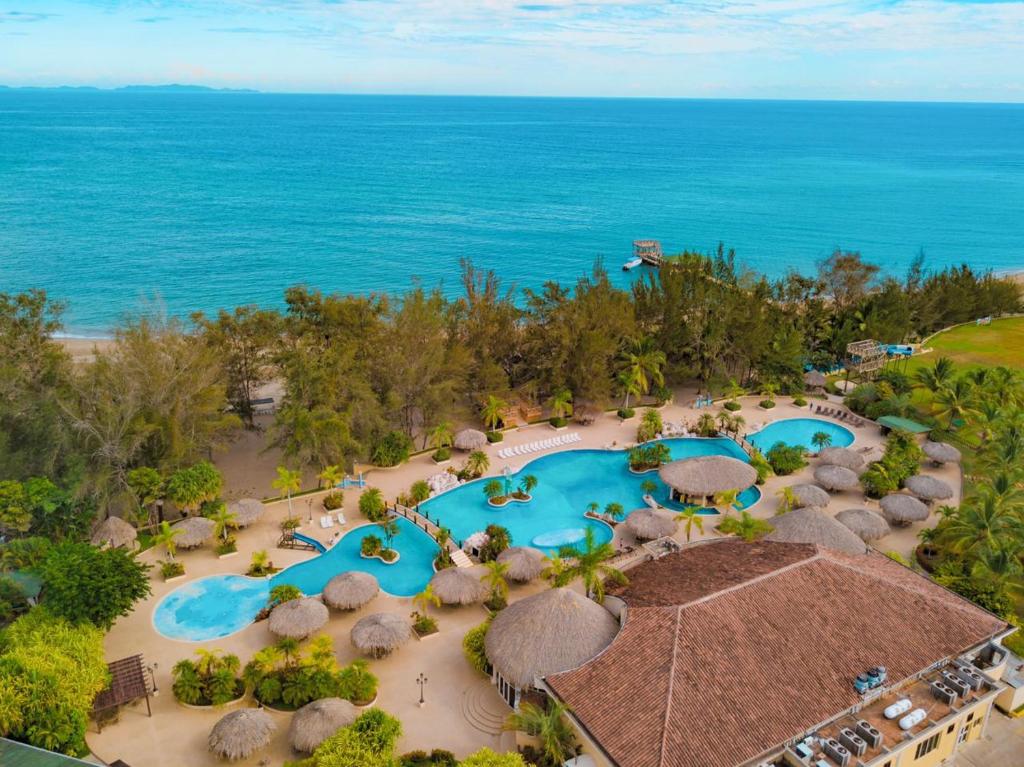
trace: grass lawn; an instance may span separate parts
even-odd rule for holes
[[[906,371],[912,375],[916,369],[933,364],[938,357],[943,356],[951,358],[960,370],[986,366],[1003,366],[1024,369],[1024,318],[1015,317],[995,320],[991,324],[981,326],[965,325],[935,336],[927,345],[934,350],[930,353],[907,360]]]

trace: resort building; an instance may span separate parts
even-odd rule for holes
[[[535,687],[567,705],[585,754],[599,767],[854,767],[931,767],[983,735],[994,700],[1005,688],[1000,681],[1008,654],[997,642],[1013,630],[1007,623],[875,551],[849,553],[814,543],[771,541],[747,543],[732,538],[702,542],[630,569],[630,585],[612,590],[605,606],[622,627],[609,643],[605,627],[592,638],[591,659],[558,673],[536,664],[536,678],[528,686],[526,666],[506,667],[504,658],[492,658],[497,674],[516,688]],[[570,617],[562,617],[552,641],[558,647],[578,646],[582,634]],[[501,615],[492,626],[499,636],[487,638],[488,655],[502,643],[502,622],[518,622],[515,615]],[[548,617],[574,614],[575,604],[544,610]],[[587,614],[580,625],[594,626],[595,618]],[[576,659],[562,654],[560,666]],[[526,619],[526,628],[544,626]]]

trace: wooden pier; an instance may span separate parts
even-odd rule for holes
[[[646,265],[657,267],[661,265],[663,258],[662,248],[659,240],[635,240],[633,243],[633,255],[635,259],[639,259]]]

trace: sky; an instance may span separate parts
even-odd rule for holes
[[[658,2],[643,0],[179,0],[0,0],[0,84],[14,86],[162,84],[172,82],[290,92],[646,97],[921,100],[932,101],[1024,101],[1024,0],[710,0]]]

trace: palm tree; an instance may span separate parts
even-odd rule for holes
[[[432,585],[428,583],[422,591],[413,597],[413,603],[417,611],[426,617],[429,607],[440,607],[441,603],[441,599],[433,590]]]
[[[728,432],[732,421],[731,413],[726,410],[722,410],[717,413],[716,419],[720,432]]]
[[[692,530],[695,526],[702,535],[704,531],[703,518],[698,507],[694,506],[689,506],[676,515],[676,520],[684,523],[684,527],[686,534],[686,541],[690,542],[692,534]]]
[[[724,507],[726,515],[733,509],[739,509],[741,504],[738,498],[739,494],[739,489],[728,489],[715,494],[713,499],[715,506]]]
[[[664,385],[663,367],[666,363],[665,353],[656,348],[652,339],[644,338],[631,341],[620,357],[620,369],[625,374],[621,381],[626,383],[624,407],[629,408],[629,397],[631,393],[644,394],[649,393],[652,383],[658,386]]]
[[[484,563],[486,571],[482,579],[489,587],[492,601],[496,600],[503,602],[507,600],[509,590],[509,586],[506,579],[508,570],[508,564],[500,562],[496,560],[492,560]]]
[[[735,378],[731,378],[729,381],[724,393],[729,400],[735,402],[737,399],[745,394],[745,390],[738,383]]]
[[[508,403],[502,399],[493,395],[489,395],[481,411],[481,417],[486,427],[490,430],[497,429],[502,423],[502,414],[508,407]]]
[[[652,495],[658,489],[658,485],[654,480],[649,479],[642,480],[640,485],[641,489],[645,495]]]
[[[607,563],[615,556],[615,551],[609,543],[597,543],[593,528],[587,527],[582,548],[564,547],[559,550],[559,557],[568,561],[564,571],[556,578],[555,585],[564,586],[577,579],[581,580],[589,596],[599,603],[603,602],[605,592],[604,581],[608,580],[621,586],[629,582],[627,577],[620,571]]]
[[[785,513],[795,509],[798,502],[798,499],[795,492],[791,486],[787,486],[780,489],[777,493],[780,499],[778,510],[779,513]]]
[[[249,569],[249,574],[254,575],[262,575],[266,573],[270,566],[270,560],[268,552],[264,549],[253,552]]]
[[[485,452],[478,450],[469,453],[466,464],[466,469],[472,476],[481,476],[489,467],[489,458]]]
[[[774,401],[774,397],[777,392],[778,388],[777,384],[769,379],[762,385],[762,394],[766,400]]]
[[[952,379],[954,371],[954,363],[947,357],[940,357],[935,361],[931,367],[921,368],[916,371],[915,376],[918,385],[934,392]]]
[[[566,389],[561,389],[553,394],[549,402],[549,407],[554,418],[564,418],[572,415],[573,410],[571,390]]]
[[[823,448],[830,446],[832,442],[832,436],[828,433],[823,431],[819,431],[814,433],[811,439],[812,444],[819,452]]]
[[[745,541],[751,542],[772,531],[772,526],[765,521],[755,518],[748,511],[742,511],[739,517],[730,517],[722,521],[719,525],[719,530],[724,533],[736,535]]]
[[[705,436],[715,436],[717,429],[715,418],[710,412],[705,412],[698,418],[697,425],[698,434]]]
[[[299,640],[291,637],[281,637],[274,645],[284,659],[285,665],[290,666],[294,665],[299,660],[300,654],[300,644]]]
[[[301,489],[301,473],[296,470],[290,470],[285,466],[278,466],[276,470],[277,472],[277,478],[271,483],[273,488],[281,493],[286,495],[288,501],[289,517],[294,517],[292,505],[292,494]]]
[[[345,474],[341,467],[336,465],[330,465],[324,467],[322,471],[318,474],[318,478],[319,486],[325,485],[330,488],[336,487],[344,478]]]
[[[549,698],[546,709],[528,702],[522,702],[518,710],[507,718],[505,725],[506,730],[520,731],[537,738],[540,743],[540,749],[546,761],[553,765],[561,765],[569,758],[575,754],[576,743],[574,729],[566,722],[565,714],[569,711],[564,705]]]
[[[954,515],[946,519],[938,536],[939,541],[955,554],[966,555],[982,550],[995,550],[1006,540],[1020,540],[1024,534],[1024,523],[1019,516],[1005,510],[996,497],[989,495],[976,500],[963,504]]]
[[[499,479],[492,479],[484,484],[483,491],[486,497],[490,500],[495,500],[504,496],[504,485]]]
[[[611,502],[605,506],[604,513],[606,518],[617,521],[623,517],[625,513],[625,509],[621,503]]]
[[[946,429],[952,429],[955,420],[966,418],[973,410],[974,391],[972,386],[967,380],[960,378],[949,384],[942,385],[935,394],[936,401],[939,406],[937,413],[938,417],[949,416],[949,420]]]
[[[411,485],[409,495],[414,504],[419,504],[430,498],[430,485],[424,480],[417,480]]]
[[[570,565],[566,560],[559,556],[555,555],[546,558],[546,563],[542,573],[542,578],[548,581],[554,587],[560,585],[560,581]]]
[[[537,486],[539,481],[535,475],[525,475],[521,480],[519,484],[520,491],[525,495],[530,495]]]
[[[597,502],[592,501],[586,506],[586,511],[592,515],[596,515],[600,507]]]
[[[979,552],[971,570],[972,577],[992,584],[1000,591],[1004,591],[1016,598],[1024,597],[1024,568],[1021,564],[1019,545],[1015,547],[1011,546],[1001,546],[994,549],[984,548]]]
[[[314,667],[322,671],[333,672],[337,670],[337,662],[331,637],[322,634],[310,639],[307,648],[309,660]]]
[[[153,542],[155,546],[163,546],[167,553],[169,560],[174,560],[176,552],[176,545],[175,540],[183,531],[177,528],[172,528],[167,521],[162,521],[158,531],[153,537]]]
[[[229,536],[229,530],[237,528],[237,514],[229,509],[225,504],[219,503],[215,511],[210,517],[215,522],[215,537],[219,537],[226,542]]]
[[[431,430],[429,438],[430,444],[435,450],[451,446],[454,438],[452,424],[448,421],[442,421]]]
[[[730,424],[730,430],[735,436],[744,427],[746,423],[745,419],[742,415],[736,414],[732,416]]]
[[[291,584],[280,584],[270,589],[268,601],[268,606],[273,606],[302,597],[302,593],[299,588]]]
[[[399,534],[400,530],[396,519],[390,517],[378,523],[384,536],[386,548],[391,549],[394,537]]]

